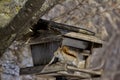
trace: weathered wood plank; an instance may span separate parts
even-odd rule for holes
[[[48,20],[40,19],[38,25],[41,25],[42,23],[44,23],[44,26],[48,26],[49,28],[54,28],[54,29],[57,29],[60,30],[61,32],[63,32],[67,30],[67,31],[79,32],[84,34],[88,34],[88,35],[95,35],[95,32],[91,31],[91,30],[87,30],[87,29],[82,28],[79,26],[79,27],[75,27],[76,26],[66,25],[66,24],[58,23],[53,21],[48,21]],[[34,27],[34,30],[39,29],[39,26]],[[35,28],[37,28],[35,29]]]
[[[34,66],[25,68],[21,68],[20,71],[20,75],[24,75],[33,74],[43,75],[46,74],[57,73],[59,71],[65,71],[66,69],[66,64],[51,64],[53,65],[45,66]]]
[[[21,68],[20,71],[20,75],[26,75],[31,74],[40,73],[44,67],[45,66],[36,66],[34,67]]]
[[[63,40],[62,45],[70,46],[73,47],[83,49],[88,49],[89,45],[89,42],[87,42],[80,40],[70,38],[64,37]]]
[[[79,69],[69,66],[67,66],[67,69],[76,71],[80,72],[87,73],[94,76],[99,76],[103,73],[100,71],[94,71],[87,69]]]
[[[64,76],[74,78],[85,79],[89,79],[90,77],[90,75],[85,75],[75,74],[62,72],[58,72],[58,74],[61,74],[59,75]]]
[[[92,43],[91,44],[91,46],[93,42],[93,48],[97,48],[102,47],[102,45],[104,42],[95,36],[83,34],[72,32],[70,32],[66,34],[63,36],[68,37],[76,39],[81,40],[88,42]]]

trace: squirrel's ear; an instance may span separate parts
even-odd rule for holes
[[[66,46],[61,47],[65,50],[68,50],[70,48]]]

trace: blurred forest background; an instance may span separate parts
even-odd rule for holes
[[[57,22],[84,28],[91,30],[97,33],[96,36],[105,41],[105,42],[102,48],[100,49],[95,49],[93,55],[90,57],[92,58],[90,62],[91,63],[89,67],[92,68],[99,66],[104,60],[105,64],[102,68],[103,68],[103,73],[101,78],[99,79],[102,80],[120,80],[120,0],[60,0],[62,1],[58,3],[47,12],[42,18],[45,19]],[[38,76],[35,75],[19,76],[19,68],[22,67],[31,66],[33,65],[29,47],[22,41],[14,41],[12,44],[6,51],[0,59],[0,80],[44,80]],[[2,28],[8,24],[18,12],[24,5],[27,0],[0,0],[0,28]],[[50,5],[53,0],[46,0],[45,2]],[[49,80],[51,79],[43,79],[45,80]]]

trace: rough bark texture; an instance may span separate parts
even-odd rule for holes
[[[47,1],[49,2],[48,4],[46,0],[46,3],[45,0],[28,0],[24,6],[18,13],[9,23],[10,24],[8,24],[4,27],[0,28],[0,44],[1,42],[0,49],[0,55],[2,55],[4,53],[5,49],[9,47],[12,42],[14,41],[17,36],[21,36],[19,35],[25,32],[23,31],[27,29],[27,27],[29,27],[37,22],[40,17],[44,15],[47,11],[50,11],[48,10],[52,8],[50,7],[52,7],[59,1],[53,0],[51,2]]]
[[[43,0],[40,1],[40,2],[36,0],[35,1],[31,0],[27,1],[27,2],[24,7],[25,8],[22,8],[19,12],[13,19],[13,20],[10,21],[9,24],[4,27],[0,29],[0,44],[1,42],[0,51],[1,56],[2,55],[7,47],[10,45],[13,40],[15,40],[15,39],[17,35],[18,34],[22,31],[21,30],[27,26],[29,26],[27,25],[31,23],[30,22],[35,13],[39,10],[44,2]]]
[[[98,49],[97,48],[92,56],[91,64],[90,67],[93,68],[100,65],[102,61],[105,61],[105,65],[103,67],[104,71],[101,79],[96,79],[99,80],[119,80],[120,78],[120,62],[119,64],[120,56],[120,33],[120,0],[78,0],[64,0],[64,2],[60,4],[57,5],[48,12],[42,18],[55,21],[60,23],[64,23],[70,25],[79,26],[77,27],[81,26],[94,31],[99,34],[96,35],[102,39],[106,40],[106,42],[103,47],[104,48]],[[22,67],[30,66],[32,65],[31,54],[30,54],[28,46],[22,44],[22,42],[16,42],[12,43],[11,47],[9,47],[0,60],[0,65],[4,63],[8,62],[7,65],[10,64],[15,66],[15,63],[17,63],[17,66]],[[3,80],[15,80],[19,79],[24,80],[34,80],[34,79],[38,80],[43,80],[43,78],[41,79],[41,77],[32,75],[33,76],[27,75],[29,76],[22,76],[20,77],[16,75],[17,76],[10,75],[13,73],[2,73],[3,76],[1,76]],[[11,61],[16,62],[12,64]],[[12,69],[13,72],[16,72],[14,71],[16,70]],[[5,79],[8,77],[10,79]],[[11,69],[9,66],[8,69]],[[4,66],[1,67],[4,68]],[[6,69],[5,67],[4,71]],[[1,13],[0,15],[1,17]],[[45,80],[47,80],[46,78]],[[17,70],[17,67],[16,68]]]

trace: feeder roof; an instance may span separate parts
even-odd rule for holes
[[[67,33],[63,36],[73,38],[80,40],[82,40],[95,43],[96,44],[102,45],[103,41],[96,37],[91,35],[88,35],[80,33],[72,32],[68,32],[70,33]]]

